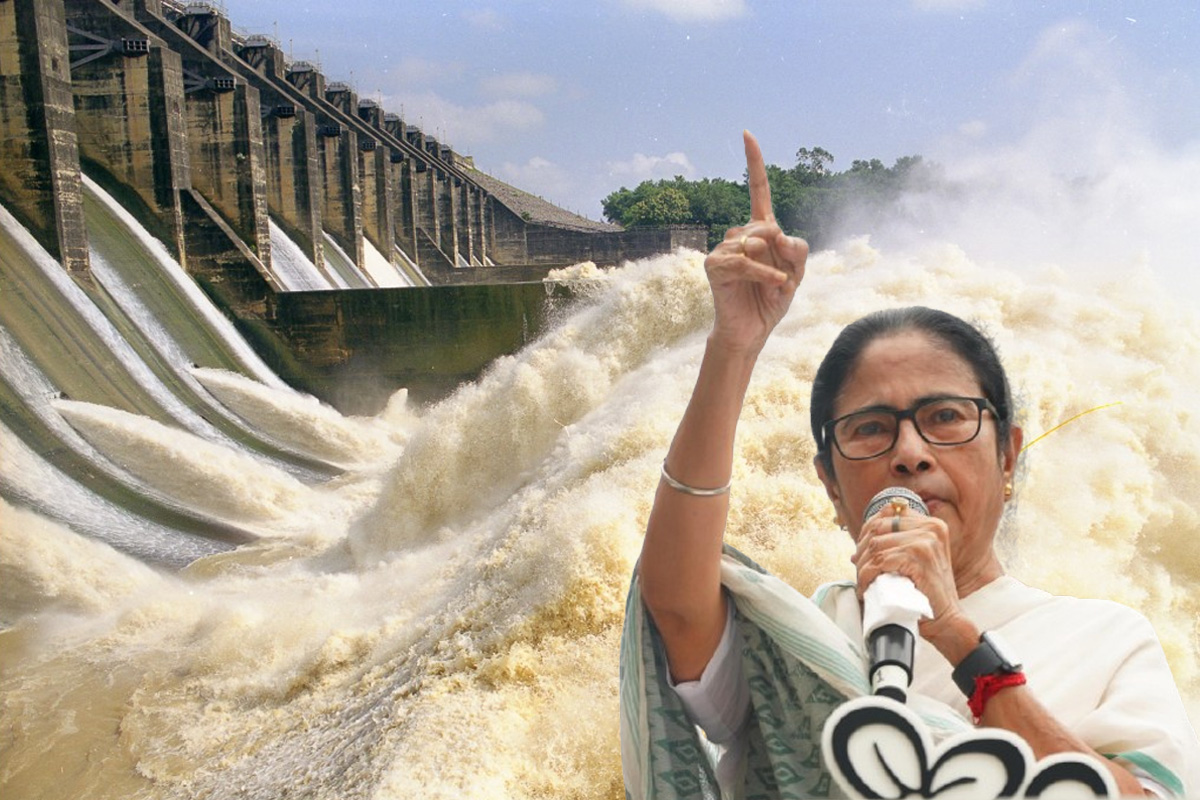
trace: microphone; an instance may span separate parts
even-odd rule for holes
[[[932,610],[928,600],[909,578],[893,573],[886,573],[878,576],[864,592],[863,626],[869,658],[869,678],[874,694],[889,697],[902,703],[906,701],[908,687],[911,683],[918,621],[923,617],[932,617]],[[928,515],[928,508],[916,493],[901,487],[889,487],[878,493],[868,504],[863,517],[864,521],[880,511],[885,506],[894,502],[904,503],[922,515]]]

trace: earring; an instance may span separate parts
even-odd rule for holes
[[[843,530],[847,530],[847,525],[843,520],[839,512],[835,518],[834,523],[839,529]]]
[[[1013,495],[1013,486],[1011,482],[1005,483],[1004,492],[1004,498],[1006,501],[1011,499]]]

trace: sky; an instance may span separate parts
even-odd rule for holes
[[[767,162],[790,168],[800,147],[821,147],[835,155],[834,170],[847,169],[854,160],[918,155],[986,180],[1047,174],[1105,185],[1111,199],[1091,198],[1109,210],[1098,235],[1108,241],[1123,217],[1141,216],[1153,235],[1162,229],[1175,236],[1200,214],[1200,157],[1200,4],[1193,0],[1006,2],[995,0],[634,0],[471,2],[228,0],[220,4],[238,31],[274,35],[290,58],[317,62],[329,80],[342,80],[473,160],[484,171],[591,219],[602,219],[601,200],[612,191],[647,179],[721,177],[740,181],[744,168],[740,132],[748,128],[760,139]],[[1063,189],[1046,185],[1004,190],[1007,201],[1028,212],[1031,192],[1050,193],[1032,204],[1050,203]],[[1177,237],[1170,244],[1172,258],[1200,264],[1200,249]],[[1128,175],[1114,184],[1109,178],[1122,170],[1154,175],[1165,187]]]

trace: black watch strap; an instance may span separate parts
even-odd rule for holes
[[[959,689],[969,698],[975,691],[976,678],[986,675],[1018,672],[1021,668],[1020,664],[1013,663],[1003,651],[1002,647],[996,643],[994,635],[986,632],[981,635],[979,644],[967,655],[953,671],[952,677]]]

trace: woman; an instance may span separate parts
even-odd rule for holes
[[[1156,638],[1141,616],[1116,604],[1051,597],[1005,576],[993,544],[1021,451],[1022,431],[1014,425],[1007,379],[990,343],[962,320],[926,308],[869,316],[842,332],[814,380],[811,418],[819,449],[815,467],[842,524],[854,539],[857,581],[820,591],[817,604],[849,637],[861,636],[860,597],[879,574],[896,573],[909,577],[929,600],[932,615],[922,620],[912,691],[957,708],[977,725],[1005,728],[1026,739],[1038,759],[1058,751],[1099,754],[1123,794],[1168,796],[1200,791],[1195,772],[1200,752]],[[637,572],[641,598],[665,650],[669,681],[691,720],[727,749],[717,773],[722,784],[737,782],[745,760],[747,722],[761,713],[742,672],[758,663],[738,655],[747,623],[722,585],[722,556],[736,425],[755,362],[772,330],[786,313],[803,277],[809,248],[804,241],[785,235],[774,220],[763,157],[753,136],[744,134],[752,207],[750,223],[731,230],[704,262],[717,311],[695,387],[663,466]],[[862,518],[876,492],[897,485],[918,493],[928,507],[928,515],[898,504]],[[997,630],[1015,641],[1024,669],[989,635]]]

